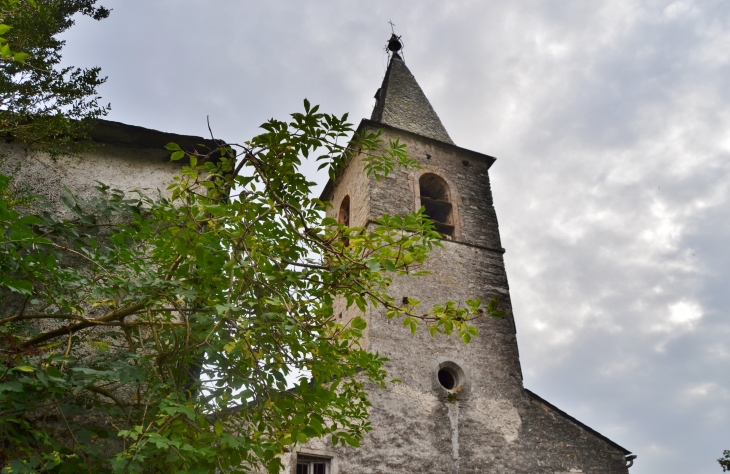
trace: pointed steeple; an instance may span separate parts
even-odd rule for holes
[[[451,144],[454,144],[433,108],[412,74],[397,51],[394,51],[387,70],[381,87],[375,95],[376,101],[371,120]]]

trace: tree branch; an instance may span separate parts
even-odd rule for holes
[[[69,326],[62,327],[42,334],[23,343],[22,346],[27,347],[37,345],[63,335],[71,334],[95,325],[95,324],[109,322],[124,318],[142,309],[147,305],[147,300],[124,308],[113,311],[99,318]]]

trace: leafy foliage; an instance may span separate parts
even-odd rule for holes
[[[169,143],[172,160],[190,160],[165,196],[128,195],[100,184],[98,197],[85,199],[67,194],[64,202],[74,218],[63,220],[49,211],[21,214],[23,199],[11,199],[9,177],[0,178],[0,275],[0,301],[7,315],[0,322],[0,444],[5,472],[250,472],[262,468],[279,473],[280,455],[293,444],[328,435],[332,443],[356,446],[369,429],[366,384],[385,385],[384,358],[360,347],[368,307],[382,307],[388,318],[399,318],[414,330],[422,322],[434,333],[454,334],[467,342],[477,333],[471,321],[484,315],[500,316],[495,299],[482,311],[479,301],[447,302],[422,312],[417,300],[395,301],[387,291],[395,276],[418,275],[431,247],[440,244],[440,236],[421,211],[403,216],[383,216],[370,228],[344,226],[323,215],[327,204],[312,196],[312,184],[299,170],[304,158],[316,159],[336,170],[356,151],[364,155],[370,174],[381,179],[397,165],[416,166],[399,143],[384,143],[379,133],[364,133],[345,147],[337,144],[353,131],[346,118],[323,114],[305,102],[305,112],[293,114],[290,122],[271,120],[262,125],[264,133],[241,145],[223,145],[207,154],[189,153]],[[343,323],[333,315],[333,305],[340,300],[359,315]]]
[[[107,80],[101,76],[99,67],[87,69],[68,67],[60,68],[61,52],[65,42],[57,37],[74,24],[73,16],[79,13],[100,20],[109,16],[110,11],[102,7],[95,7],[96,0],[0,0],[0,135],[7,139],[18,140],[52,154],[75,153],[88,147],[87,143],[78,141],[87,136],[94,119],[107,114],[109,106],[100,105],[96,89]]]
[[[723,453],[723,457],[718,459],[718,463],[721,465],[723,472],[725,472],[730,471],[730,450],[724,450]]]

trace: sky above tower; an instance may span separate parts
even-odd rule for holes
[[[404,43],[402,55],[456,145],[498,157],[490,173],[514,307],[525,386],[638,455],[632,474],[721,473],[715,459],[730,446],[730,328],[728,287],[730,269],[730,1],[639,0],[393,1],[345,2],[156,0],[99,0],[114,12],[101,23],[83,17],[66,35],[65,61],[77,66],[100,66],[109,79],[100,92],[112,105],[111,120],[182,134],[205,135],[207,115],[215,134],[231,142],[249,139],[264,120],[300,110],[304,97],[331,113],[349,113],[353,122],[370,117],[387,65],[386,45],[392,20]],[[327,178],[311,164],[305,170],[323,187]]]

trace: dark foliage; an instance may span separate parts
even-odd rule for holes
[[[60,67],[62,57],[61,53],[65,43],[59,36],[75,24],[75,16],[79,14],[100,20],[109,16],[111,10],[95,6],[96,0],[0,0],[0,13],[3,25],[0,42],[0,135],[9,141],[18,140],[55,155],[78,152],[89,146],[82,141],[87,136],[94,119],[108,114],[109,106],[100,105],[97,88],[107,80],[100,76],[100,68]]]

